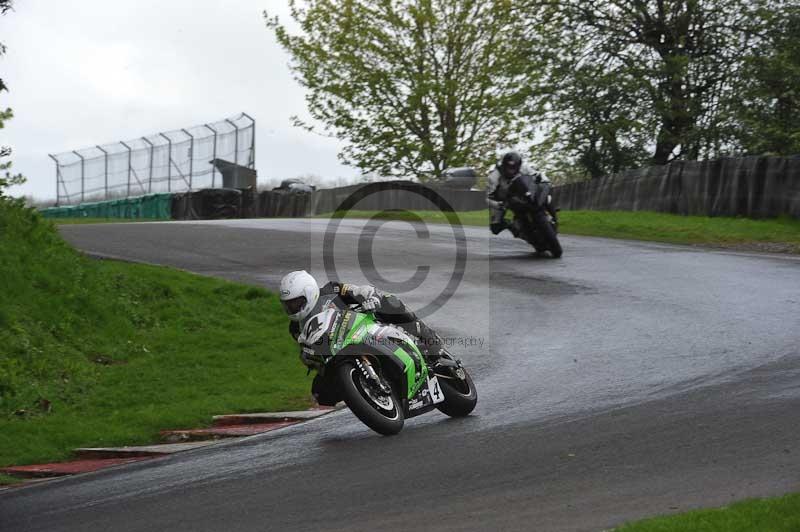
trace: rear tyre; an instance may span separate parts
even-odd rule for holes
[[[402,430],[404,423],[404,416],[402,407],[394,391],[388,396],[378,393],[352,361],[346,361],[337,368],[337,375],[340,381],[345,403],[350,409],[363,423],[376,432],[383,435],[393,435],[398,433]]]
[[[445,400],[436,406],[443,413],[451,417],[463,417],[469,415],[473,410],[477,403],[477,393],[473,382],[470,376],[465,369],[461,368],[464,372],[465,379],[451,378],[453,379],[438,378],[439,385],[445,398]]]

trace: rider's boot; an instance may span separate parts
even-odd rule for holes
[[[434,360],[438,358],[442,355],[443,347],[442,339],[429,327],[421,319],[417,319],[410,324],[409,332],[418,338],[417,344],[424,357],[428,360]]]
[[[521,231],[518,222],[515,220],[510,223],[504,219],[500,221],[491,223],[490,228],[491,232],[496,235],[504,230],[508,229],[512,233],[514,237],[518,237]]]

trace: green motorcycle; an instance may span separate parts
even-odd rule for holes
[[[320,404],[332,406],[342,400],[359,419],[374,431],[384,435],[391,435],[399,433],[406,419],[437,409],[452,417],[467,416],[477,404],[477,395],[473,381],[462,364],[443,349],[435,359],[426,358],[420,350],[414,338],[399,327],[379,322],[372,312],[360,312],[358,307],[349,307],[336,295],[321,303],[320,312],[306,320],[300,337],[304,358],[313,362],[317,369],[312,391]]]

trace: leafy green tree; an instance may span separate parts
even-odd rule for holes
[[[622,89],[615,82],[616,72],[606,72],[594,65],[578,65],[570,73],[570,82],[548,95],[548,102],[538,114],[546,124],[544,137],[532,150],[535,159],[543,161],[542,166],[555,181],[569,181],[577,179],[596,178],[643,164],[648,158],[647,145],[651,137],[649,126],[651,122],[634,95]],[[565,69],[574,67],[562,65]]]
[[[800,6],[795,6],[783,11],[770,11],[765,13],[765,39],[746,57],[744,70],[748,75],[742,77],[736,88],[737,99],[730,113],[735,137],[742,152],[754,155],[766,154],[781,155],[800,154]]]
[[[424,181],[437,178],[445,168],[467,164],[480,166],[494,157],[498,147],[517,144],[526,129],[526,121],[518,111],[531,93],[531,57],[526,54],[525,29],[509,0],[290,0],[292,18],[300,25],[301,33],[293,36],[277,18],[265,13],[267,24],[290,55],[297,80],[306,88],[309,114],[322,124],[325,133],[349,142],[339,157],[345,163],[382,176],[415,176]],[[294,123],[312,131],[315,127],[296,118]]]
[[[12,175],[10,171],[12,164],[10,161],[3,162],[3,159],[8,158],[11,154],[11,148],[6,146],[0,146],[0,198],[3,198],[4,192],[9,186],[21,184],[25,182],[24,178],[21,174]],[[0,129],[5,128],[5,122],[13,117],[12,109],[8,108],[4,110],[0,109]],[[4,15],[12,8],[12,4],[11,0],[0,0],[0,15]],[[0,92],[7,91],[7,87],[1,78],[0,81]],[[0,56],[4,55],[6,51],[6,47],[0,42]]]
[[[8,11],[12,9],[12,0],[0,0],[0,15],[5,15]],[[4,55],[6,51],[6,46],[2,43],[0,43],[0,56]],[[0,91],[8,90],[1,77],[0,80]]]
[[[1,162],[11,155],[11,148],[4,146],[0,146],[0,198],[2,198],[6,189],[11,186],[21,184],[25,182],[25,178],[20,174],[12,175],[10,169],[12,165],[11,161]],[[4,111],[0,110],[0,129],[4,128],[5,121],[9,119],[13,116],[11,109],[7,109]]]
[[[530,0],[521,12],[530,22],[529,27],[549,35],[551,66],[547,69],[551,108],[553,126],[565,139],[567,151],[577,152],[588,174],[598,175],[642,163],[642,150],[649,147],[651,163],[664,164],[676,158],[695,159],[716,155],[727,150],[724,111],[735,98],[735,81],[746,73],[744,58],[761,34],[764,11],[783,11],[787,2],[771,0]]]

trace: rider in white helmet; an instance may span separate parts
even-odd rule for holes
[[[283,307],[292,322],[296,323],[305,319],[316,305],[319,299],[320,294],[320,290],[314,278],[304,270],[291,272],[283,277],[280,284],[280,299]]]
[[[379,321],[400,326],[408,333],[420,339],[420,346],[424,355],[433,357],[438,355],[440,341],[436,333],[428,327],[394,295],[382,293],[374,287],[369,285],[360,286],[335,282],[329,282],[320,289],[314,277],[305,271],[301,270],[291,272],[284,276],[280,284],[280,298],[282,305],[290,320],[289,331],[300,344],[303,340],[301,333],[306,320],[320,312],[323,306],[338,296],[346,304],[358,304],[362,310],[373,312]],[[301,358],[306,365],[313,366],[313,362],[304,358],[301,351]]]

